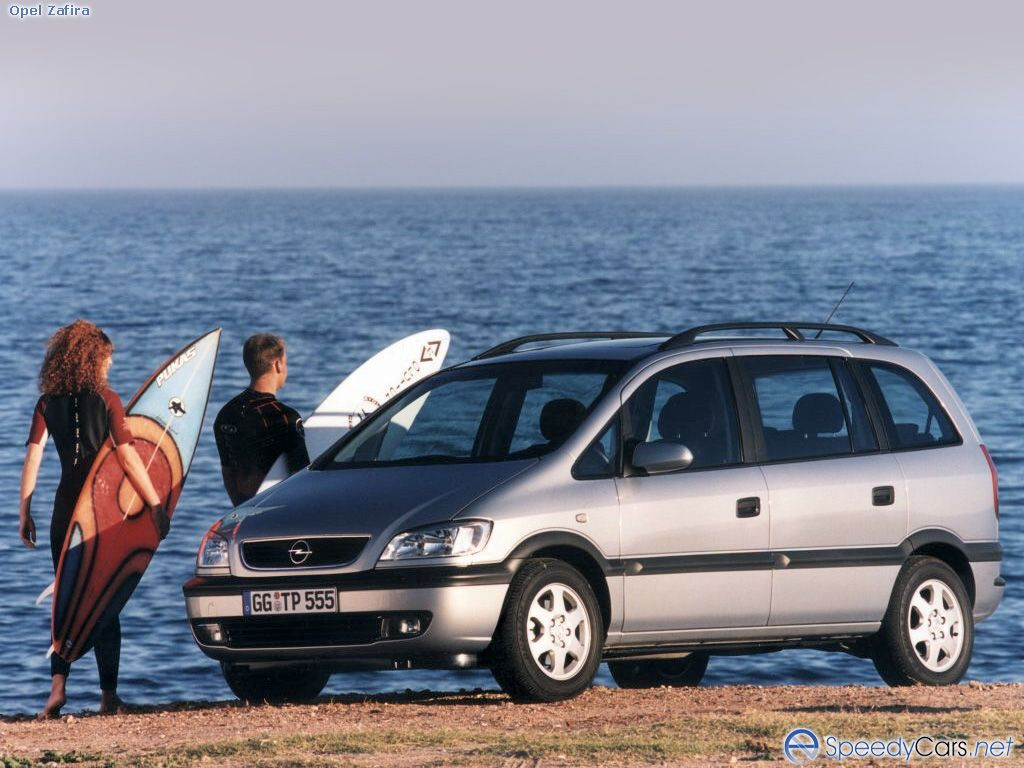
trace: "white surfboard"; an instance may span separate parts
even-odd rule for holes
[[[421,379],[441,369],[449,348],[451,336],[445,329],[433,329],[414,334],[400,340],[382,350],[361,365],[340,383],[303,423],[307,448],[310,457],[315,458],[360,421],[393,397]],[[259,489],[260,493],[288,477],[283,455],[274,463]]]

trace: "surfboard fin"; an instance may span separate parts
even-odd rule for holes
[[[46,654],[46,658],[49,659],[55,651],[55,647],[52,643]]]
[[[55,581],[49,584],[39,595],[36,599],[35,602],[36,605],[40,605],[46,598],[52,596],[55,588]]]

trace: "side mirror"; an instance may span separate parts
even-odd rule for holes
[[[671,472],[685,469],[691,465],[694,459],[692,452],[684,445],[677,443],[665,441],[639,443],[634,449],[631,463],[636,468],[645,470],[649,474],[657,474]]]

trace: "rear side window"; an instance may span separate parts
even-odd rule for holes
[[[861,397],[842,361],[830,362],[829,358],[804,356],[741,357],[740,362],[745,368],[752,384],[759,412],[766,461],[776,461],[822,457],[877,450],[878,446]]]
[[[960,442],[960,437],[948,416],[934,395],[920,379],[909,371],[891,364],[872,362],[864,362],[864,366],[877,389],[879,404],[892,447],[899,449],[955,444]]]

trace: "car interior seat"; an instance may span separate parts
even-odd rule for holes
[[[846,435],[836,435],[844,429],[845,422],[842,405],[837,397],[830,393],[809,393],[802,396],[795,405],[792,418],[795,455],[807,455],[845,452],[849,450],[849,440]]]
[[[689,391],[674,394],[665,403],[658,416],[658,429],[662,439],[682,444],[689,448],[695,458],[692,466],[712,466],[725,462],[726,436],[716,430],[715,408],[710,398],[698,392]]]

